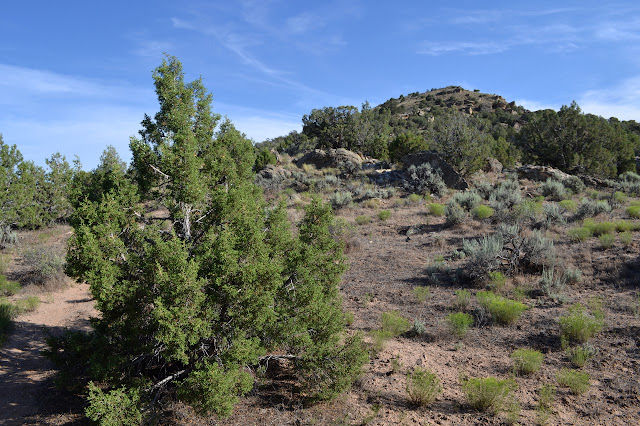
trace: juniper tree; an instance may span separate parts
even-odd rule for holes
[[[121,195],[128,185],[116,185],[98,200],[87,200],[78,209],[67,258],[69,275],[89,283],[101,318],[94,320],[94,334],[85,341],[83,351],[90,378],[105,380],[109,387],[101,390],[92,385],[88,413],[93,420],[104,421],[113,414],[111,407],[126,397],[128,409],[122,416],[136,419],[151,412],[152,404],[167,395],[176,395],[202,413],[230,414],[238,397],[253,388],[252,367],[269,357],[279,357],[294,363],[307,397],[330,398],[350,385],[367,358],[359,337],[346,337],[338,285],[345,266],[341,245],[331,238],[328,229],[332,216],[331,209],[315,199],[309,206],[296,234],[292,231],[283,206],[267,207],[259,189],[253,183],[254,150],[251,142],[230,123],[211,111],[212,98],[199,79],[186,84],[179,60],[168,56],[153,74],[160,108],[154,117],[145,116],[139,138],[131,138],[132,173],[144,198],[151,199],[164,215],[145,215],[144,207],[131,197]],[[69,355],[59,350],[65,342],[53,342],[52,357],[59,359]]]

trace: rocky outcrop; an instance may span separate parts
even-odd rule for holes
[[[428,163],[435,169],[440,171],[443,180],[448,187],[461,190],[468,188],[468,184],[462,176],[454,170],[452,166],[441,158],[438,154],[432,151],[420,151],[420,152],[409,154],[402,158],[401,161],[405,168],[408,168],[413,165],[417,166]]]
[[[292,172],[280,166],[268,165],[258,173],[265,179],[273,180],[279,182],[292,176]]]
[[[551,178],[562,182],[563,181],[572,176],[558,169],[548,166],[524,165],[517,168],[518,177],[528,179],[534,181],[545,181],[549,178]]]
[[[362,165],[362,158],[357,154],[351,151],[341,148],[337,149],[322,150],[318,149],[308,152],[296,162],[297,167],[301,167],[305,164],[312,164],[318,169],[330,167],[335,168],[339,168],[350,164],[359,169]]]

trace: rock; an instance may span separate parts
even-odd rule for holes
[[[305,164],[312,164],[318,169],[330,167],[340,167],[346,164],[351,164],[357,168],[362,167],[362,158],[357,154],[351,151],[341,148],[337,149],[330,149],[326,151],[318,149],[308,152],[296,162],[297,167],[301,167]]]
[[[276,159],[276,164],[279,165],[282,163],[283,159],[280,153],[275,149],[271,149],[270,151],[274,156]]]
[[[413,165],[418,166],[422,164],[429,163],[435,169],[439,169],[441,173],[443,180],[447,186],[454,189],[462,190],[468,188],[468,184],[462,176],[454,170],[452,166],[445,161],[436,153],[432,151],[422,151],[410,154],[409,154],[402,158],[401,161],[406,169]]]
[[[562,181],[570,177],[571,175],[549,166],[543,166],[525,165],[517,168],[517,173],[520,178],[526,178],[533,181],[546,181],[549,177],[559,181]]]
[[[259,173],[263,178],[272,180],[281,181],[287,178],[291,177],[292,174],[290,170],[285,169],[281,166],[268,165],[263,169]]]
[[[494,158],[488,158],[485,166],[484,171],[489,172],[497,173],[501,173],[503,169],[503,166],[500,161]]]

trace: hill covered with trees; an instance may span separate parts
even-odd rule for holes
[[[382,160],[398,161],[403,155],[421,150],[434,150],[440,152],[446,160],[458,166],[458,170],[465,174],[471,173],[479,168],[486,158],[493,157],[509,167],[517,161],[542,165],[551,165],[567,172],[577,172],[606,177],[614,177],[626,171],[636,171],[635,157],[640,149],[640,126],[634,121],[621,121],[615,118],[607,119],[590,114],[584,114],[575,102],[556,111],[552,110],[530,111],[499,96],[466,90],[458,86],[451,86],[441,89],[433,89],[424,93],[415,92],[373,107],[366,103],[359,109],[353,106],[326,107],[313,110],[302,118],[303,130],[257,144],[258,148],[273,149],[293,155],[309,149],[345,148]],[[467,153],[475,162],[460,161],[461,153]]]

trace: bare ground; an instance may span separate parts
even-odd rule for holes
[[[278,380],[260,379],[254,391],[242,398],[229,419],[203,418],[181,403],[167,403],[161,424],[221,424],[225,425],[338,424],[434,424],[449,425],[504,424],[507,420],[504,414],[496,416],[471,410],[466,404],[460,385],[460,376],[512,378],[511,351],[524,347],[536,349],[546,354],[541,371],[531,377],[514,377],[518,385],[516,395],[521,407],[519,424],[537,424],[537,389],[543,384],[556,384],[555,377],[560,368],[570,368],[571,364],[560,344],[558,319],[574,301],[586,304],[594,295],[603,301],[606,313],[606,328],[591,341],[598,351],[594,360],[582,369],[591,375],[590,388],[586,394],[574,395],[559,386],[552,414],[546,425],[632,425],[640,423],[640,323],[637,293],[640,288],[640,234],[634,232],[632,244],[625,246],[618,241],[613,248],[603,250],[595,238],[581,243],[569,242],[566,236],[567,225],[555,227],[550,231],[563,266],[582,269],[583,280],[564,289],[566,303],[560,303],[544,298],[525,300],[530,307],[514,326],[501,327],[480,318],[463,340],[453,338],[444,319],[452,311],[455,289],[468,288],[473,294],[478,290],[446,273],[435,282],[428,278],[426,268],[443,255],[451,272],[465,261],[448,259],[452,249],[461,247],[462,239],[477,237],[490,233],[494,225],[487,221],[470,221],[454,228],[445,227],[442,218],[427,217],[422,204],[398,206],[387,200],[377,208],[358,207],[340,210],[339,215],[352,223],[356,216],[365,214],[374,218],[370,224],[358,226],[348,240],[349,268],[341,284],[345,310],[355,313],[350,331],[367,333],[380,327],[380,315],[393,309],[409,319],[423,321],[427,329],[423,336],[394,338],[366,365],[362,376],[350,391],[331,402],[309,405],[297,396],[295,380],[284,370]],[[82,422],[82,401],[55,389],[52,382],[52,366],[38,353],[44,346],[44,325],[56,333],[64,327],[85,328],[92,310],[86,286],[76,285],[54,295],[34,313],[18,318],[14,332],[1,352],[0,377],[0,424],[70,424]],[[427,408],[416,408],[407,403],[405,375],[416,366],[427,367],[439,375],[444,391],[443,395]],[[533,285],[539,277],[523,275],[507,281],[506,292],[515,285]],[[425,303],[419,303],[413,293],[414,286],[430,285],[431,295]],[[410,225],[423,225],[423,233],[408,237],[403,233]],[[391,218],[384,222],[376,218],[377,212],[384,208],[391,210]],[[477,312],[473,301],[470,311]]]
[[[4,346],[0,350],[0,386],[2,390],[0,394],[0,424],[9,425],[36,424],[73,424],[81,422],[82,403],[54,386],[53,379],[55,371],[52,364],[39,352],[47,346],[45,341],[47,333],[60,334],[65,328],[76,329],[89,329],[88,317],[95,314],[87,284],[77,284],[44,298],[44,303],[34,312],[20,316],[14,321],[14,327]]]

